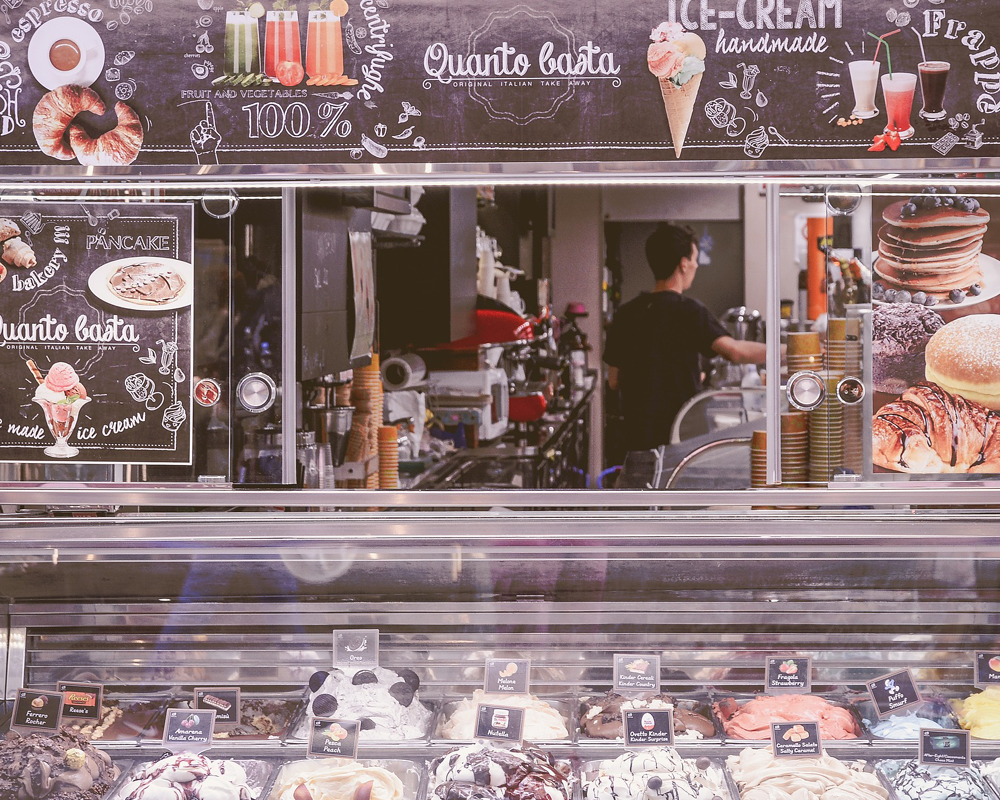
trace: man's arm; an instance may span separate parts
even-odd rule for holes
[[[609,365],[608,370],[608,376],[607,376],[609,388],[613,391],[617,391],[619,387],[619,370],[617,367]]]
[[[737,340],[730,336],[721,336],[712,342],[712,350],[734,364],[764,364],[766,360],[766,345],[759,342]]]

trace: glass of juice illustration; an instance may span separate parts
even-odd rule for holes
[[[225,62],[224,67],[226,75],[235,75],[259,72],[259,41],[257,20],[244,11],[228,11],[226,17],[225,42]]]
[[[950,70],[950,63],[942,61],[929,61],[920,63],[918,67],[923,101],[923,106],[919,113],[920,117],[927,120],[943,120],[947,115],[944,105],[944,97],[945,89]]]
[[[855,106],[852,113],[857,119],[868,119],[874,117],[879,113],[875,103],[880,67],[880,62],[873,62],[868,60],[850,61],[849,67],[853,91],[855,99]]]
[[[910,122],[910,118],[917,79],[916,74],[896,72],[889,75],[882,75],[881,81],[888,119],[886,133],[894,129],[898,132],[901,139],[907,139],[913,136],[914,130]]]
[[[320,11],[314,10],[309,12],[307,35],[306,62],[306,73],[311,77],[343,74],[343,51],[341,18],[330,11]]]
[[[266,40],[264,72],[268,77],[277,78],[277,66],[286,61],[302,64],[298,16],[297,11],[268,11],[266,18]]]

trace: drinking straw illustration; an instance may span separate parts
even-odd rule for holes
[[[919,45],[921,51],[922,63],[926,63],[927,59],[923,42],[923,38],[917,30],[913,26],[909,29],[917,36]]]
[[[882,44],[885,44],[887,52],[887,61],[890,80],[892,79],[893,74],[890,49],[888,43],[884,41],[887,37],[900,32],[900,28],[880,36],[867,31],[866,34],[879,41],[879,45],[876,50],[875,56],[873,59],[873,64],[877,58],[879,50]]]

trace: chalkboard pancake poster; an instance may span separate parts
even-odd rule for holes
[[[191,464],[191,401],[193,269],[193,209],[189,204],[67,204],[47,203],[0,203],[0,263],[5,267],[0,280],[0,373],[6,377],[0,396],[0,462],[71,463]]]
[[[425,173],[428,164],[459,169],[496,162],[530,165],[693,165],[691,169],[772,169],[832,164],[875,170],[1000,162],[1000,21],[987,0],[645,0],[616,4],[555,0],[500,4],[490,0],[339,0],[333,4],[206,2],[25,1],[0,17],[0,165],[7,175],[31,175],[38,166],[60,175],[89,175],[104,172],[206,174],[236,172],[283,174],[330,168],[353,172]]]

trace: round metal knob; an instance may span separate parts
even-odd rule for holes
[[[246,410],[252,413],[261,413],[271,408],[276,400],[277,388],[275,381],[266,374],[257,372],[248,374],[241,379],[237,386],[237,396],[240,402]]]
[[[790,405],[799,410],[810,411],[820,407],[826,395],[826,387],[822,378],[816,373],[809,371],[803,371],[794,374],[788,380],[786,387],[786,392]]]
[[[846,405],[854,405],[862,402],[865,396],[866,391],[864,383],[859,379],[855,377],[846,377],[838,383],[837,390],[837,394],[840,401]]]

